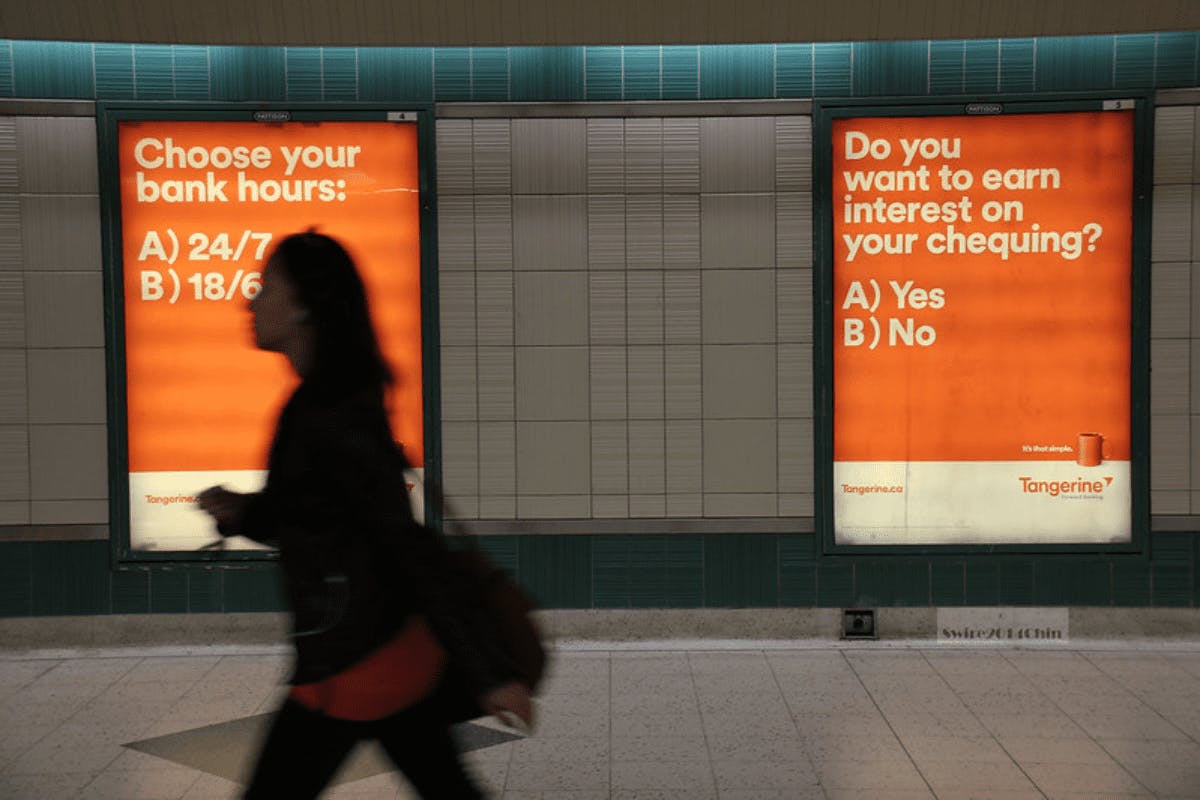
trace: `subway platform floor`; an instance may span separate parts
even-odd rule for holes
[[[1200,642],[1079,642],[1024,648],[939,645],[929,641],[565,643],[556,646],[532,737],[516,736],[497,724],[481,721],[459,730],[468,763],[491,797],[507,800],[796,800],[806,798],[1200,798]],[[0,651],[0,797],[25,800],[65,798],[205,800],[237,797],[263,723],[280,698],[289,656],[283,646],[240,646]],[[356,750],[324,797],[360,800],[414,796],[373,745]]]

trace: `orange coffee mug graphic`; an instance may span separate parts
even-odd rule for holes
[[[1103,460],[1103,436],[1098,433],[1079,433],[1078,441],[1077,463],[1081,466],[1099,466]]]

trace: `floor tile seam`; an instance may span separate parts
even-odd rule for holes
[[[1124,764],[1114,758],[1110,752],[1085,728],[1076,721],[1075,717],[1060,705],[1055,698],[1034,684],[1034,688],[1045,697],[1047,702],[1051,704],[1077,727],[1087,735],[1088,740],[1103,750],[1118,767],[1122,771],[1127,775],[1140,787],[1154,796],[1154,792],[1143,784]],[[1089,659],[1081,653],[1088,665],[1107,677],[1107,674],[1100,669]],[[1017,664],[1012,664],[1021,674],[1025,674]]]
[[[708,726],[701,711],[699,690],[696,684],[695,672],[693,668],[692,653],[688,651],[685,655],[688,666],[689,682],[692,688],[693,697],[700,720],[700,728],[703,738],[710,783],[715,797],[720,797],[720,790],[717,780],[716,772],[713,766],[714,756],[711,746],[709,735]]]
[[[988,735],[1026,779],[1029,783],[1043,798],[1047,798],[1046,794],[1020,762],[1008,749],[1004,744],[962,697],[954,686],[928,657],[927,653],[921,652],[922,657],[925,661],[972,718]],[[1041,693],[1035,685],[1034,690]]]
[[[904,753],[910,765],[917,773],[932,796],[937,797],[936,793],[925,774],[919,768],[905,744],[902,738],[868,689],[864,681],[845,651],[841,654],[850,672],[858,682],[862,690],[871,701],[880,717],[888,728]]]
[[[823,787],[820,783],[820,778],[815,766],[807,741],[796,722],[796,714],[784,691],[774,665],[764,652],[764,659],[775,683],[777,689],[787,711],[802,748],[807,765],[817,777],[819,787],[823,795],[827,796]]]
[[[1198,740],[1167,717],[1156,708],[1147,703],[1121,681],[1113,677],[1103,670],[1103,668],[1090,659],[1085,652],[1080,655],[1102,673],[1119,685],[1126,694],[1134,699],[1142,706],[1150,710],[1161,719],[1194,743],[1200,744]]]

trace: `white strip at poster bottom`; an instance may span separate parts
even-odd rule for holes
[[[835,543],[854,545],[1027,544],[1111,544],[1131,541],[1132,525],[1130,461],[1107,461],[1093,467],[1064,461],[1013,461],[1009,462],[834,462],[833,500]]]
[[[257,492],[263,487],[267,473],[262,470],[136,472],[129,474],[130,546],[135,551],[168,552],[198,551],[205,546],[215,544],[220,538],[212,519],[198,508],[196,502],[198,494],[210,486],[219,485],[236,492]],[[416,519],[424,521],[423,468],[407,471],[407,488]],[[242,537],[231,537],[224,542],[224,550],[266,550],[270,548]]]

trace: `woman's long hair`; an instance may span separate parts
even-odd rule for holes
[[[371,319],[364,285],[352,258],[343,246],[330,236],[310,231],[287,236],[277,244],[271,258],[287,277],[307,315],[306,319],[313,332],[311,359],[305,381],[332,390],[370,390],[377,392],[381,401],[393,378],[380,350]]]

